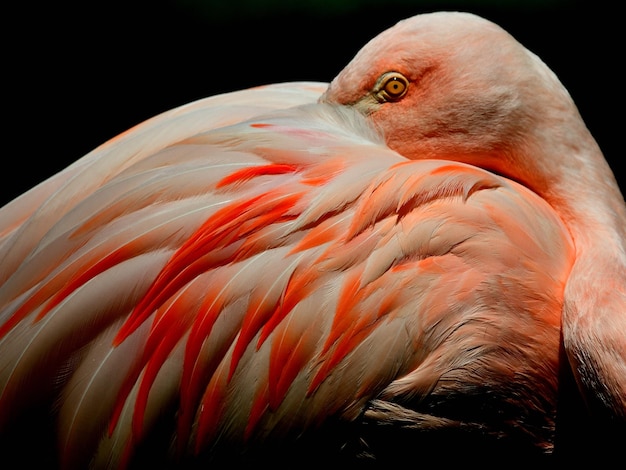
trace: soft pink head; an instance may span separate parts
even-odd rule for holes
[[[389,146],[410,159],[437,158],[462,161],[495,171],[532,187],[540,192],[558,170],[559,162],[544,160],[548,144],[554,148],[557,139],[567,141],[568,135],[558,136],[560,126],[567,121],[567,125],[584,126],[568,93],[548,67],[500,27],[489,21],[472,14],[456,12],[440,12],[420,15],[401,21],[366,44],[332,82],[320,101],[352,106],[367,116],[383,133]]]

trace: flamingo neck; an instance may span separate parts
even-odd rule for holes
[[[558,210],[573,237],[576,253],[564,293],[564,308],[562,320],[563,340],[574,375],[593,415],[612,422],[621,421],[626,424],[626,205],[615,178],[596,143],[589,135],[585,143],[562,170],[563,179],[557,180],[544,197]]]

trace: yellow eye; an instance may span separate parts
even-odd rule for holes
[[[392,101],[396,101],[402,98],[407,92],[409,83],[408,79],[403,75],[397,72],[387,72],[380,77],[375,88],[375,94],[379,102]]]

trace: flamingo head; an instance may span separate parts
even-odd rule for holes
[[[389,146],[409,159],[437,158],[461,161],[481,167],[518,181],[541,194],[553,183],[553,179],[562,173],[564,146],[579,145],[572,137],[588,133],[569,94],[554,74],[539,58],[524,47],[502,28],[487,20],[469,13],[453,12],[439,12],[419,15],[399,22],[367,43],[330,84],[320,101],[350,106],[362,113],[382,132]]]

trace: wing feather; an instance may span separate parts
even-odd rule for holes
[[[573,248],[566,230],[549,206],[518,184],[466,165],[439,161],[409,161],[387,148],[376,133],[352,110],[311,103],[322,93],[320,84],[304,83],[266,87],[210,98],[158,116],[101,146],[65,172],[2,210],[0,313],[0,408],[18,410],[57,395],[61,453],[69,469],[89,463],[102,468],[131,465],[135,450],[158,423],[168,423],[173,454],[206,453],[243,442],[260,445],[279,437],[297,438],[333,420],[355,421],[381,416],[391,421],[414,417],[416,426],[433,427],[459,422],[459,416],[438,410],[445,397],[474,396],[498,391],[497,399],[509,400],[513,393],[537,404],[542,414],[536,439],[545,441],[554,417],[562,292]],[[13,419],[7,415],[0,423],[0,434]],[[514,373],[519,388],[507,394]],[[18,216],[17,206],[28,211],[27,217]]]

